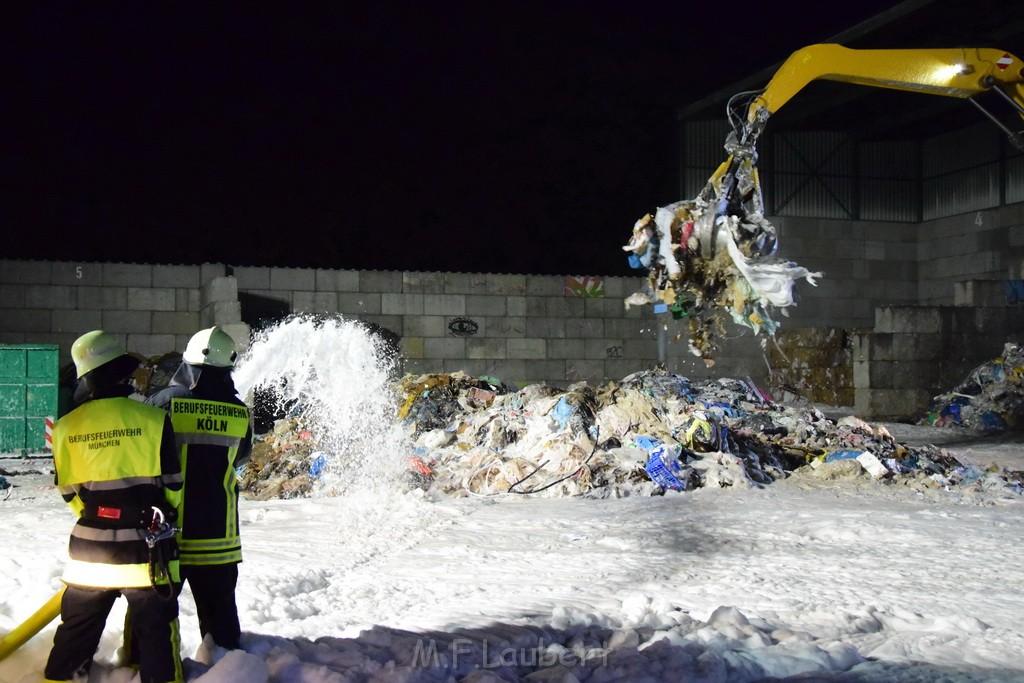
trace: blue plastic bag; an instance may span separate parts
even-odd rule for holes
[[[310,476],[314,478],[319,478],[327,468],[328,462],[325,454],[319,453],[312,461],[310,465]]]
[[[957,403],[950,403],[941,409],[939,413],[940,417],[949,417],[957,423],[961,422],[961,405]]]
[[[981,414],[981,429],[988,431],[1003,431],[1007,428],[1007,424],[1001,415],[992,411],[986,411]]]
[[[634,445],[643,450],[649,452],[661,445],[661,441],[652,437],[641,435],[634,438]]]
[[[566,427],[573,411],[573,409],[564,396],[563,396],[551,411],[550,414],[562,430]]]
[[[843,449],[841,450],[837,450],[827,454],[825,458],[825,462],[830,462],[847,459],[855,459],[866,451],[861,450],[847,449]]]

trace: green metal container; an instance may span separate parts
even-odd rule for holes
[[[46,436],[46,418],[56,421],[58,414],[59,376],[59,347],[55,345],[33,344],[0,345],[0,454],[26,455],[30,453],[42,453],[47,451]]]

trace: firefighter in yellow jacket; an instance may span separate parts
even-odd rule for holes
[[[166,388],[148,398],[146,402],[169,411],[174,427],[185,484],[180,539],[182,588],[187,581],[194,599],[201,633],[204,639],[209,635],[218,646],[229,649],[240,649],[240,628],[235,597],[239,564],[242,560],[239,529],[237,468],[249,459],[252,446],[250,411],[237,395],[231,375],[236,357],[235,341],[221,328],[215,326],[198,332],[188,342],[179,366]]]
[[[138,364],[111,335],[97,329],[75,340],[71,352],[79,380],[74,396],[76,407],[57,421],[52,436],[56,487],[78,518],[69,539],[69,560],[62,578],[67,587],[61,601],[61,617],[44,673],[47,681],[68,681],[89,671],[110,610],[119,595],[123,595],[133,616],[133,640],[138,645],[140,677],[143,683],[182,682],[177,598],[178,564],[174,523],[181,500],[182,477],[171,422],[165,412],[127,397],[133,392],[128,380]]]

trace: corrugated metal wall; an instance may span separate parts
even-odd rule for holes
[[[858,142],[844,134],[826,131],[770,134],[762,138],[759,145],[760,165],[767,215],[837,219],[920,222],[1024,201],[1024,156],[1005,141],[1001,131],[987,122],[923,141]],[[696,197],[726,155],[723,145],[730,129],[726,121],[682,121],[682,141],[680,199]]]
[[[725,141],[731,129],[726,120],[686,122],[683,127],[683,147],[682,151],[680,199],[696,197],[705,186],[710,176],[727,157],[724,147]]]
[[[788,133],[771,136],[770,153],[765,160],[771,168],[762,169],[766,203],[769,215],[850,219],[856,218],[857,210],[853,183],[856,176],[853,150],[848,136],[837,133],[818,132],[814,133]]]
[[[1006,203],[1014,203],[1024,201],[1024,153],[1020,153],[1009,159],[1006,164]]]
[[[921,145],[913,141],[886,141],[882,142],[864,142],[859,145],[861,178],[860,185],[860,218],[864,220],[910,222],[920,222],[919,200],[920,190],[919,170],[921,165]]]
[[[1001,136],[999,129],[989,124],[980,124],[925,140],[923,148],[922,179],[922,219],[928,220],[1000,206],[1001,175],[1000,170]]]

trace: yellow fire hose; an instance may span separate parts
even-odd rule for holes
[[[62,588],[33,614],[21,624],[0,639],[0,662],[20,647],[46,626],[60,614],[61,600],[66,588]]]

